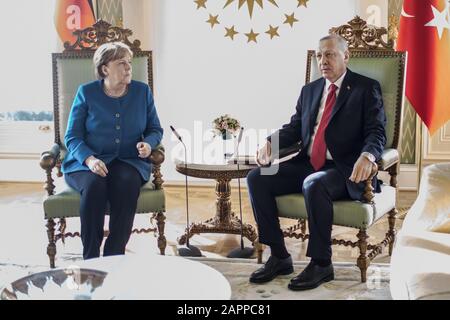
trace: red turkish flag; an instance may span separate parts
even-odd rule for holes
[[[450,17],[450,2],[446,0],[405,0],[403,4],[397,50],[408,52],[408,58],[406,88],[406,95],[419,116],[428,128],[431,135],[450,119]]]
[[[95,23],[95,19],[91,1],[87,0],[57,0],[55,10],[55,26],[60,38],[63,43],[67,41],[73,44],[76,40],[76,37],[72,34],[75,30],[87,28]]]

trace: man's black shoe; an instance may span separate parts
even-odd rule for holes
[[[287,258],[283,259],[279,259],[274,256],[270,256],[267,262],[263,266],[252,273],[249,280],[252,283],[264,283],[273,280],[276,276],[281,275],[286,275],[290,274],[294,271],[293,268],[293,264],[291,256]]]
[[[317,287],[321,284],[329,281],[334,280],[334,271],[332,263],[331,265],[325,267],[321,267],[313,262],[310,262],[306,268],[297,276],[292,279],[288,285],[288,288],[295,291],[305,290],[312,289]]]

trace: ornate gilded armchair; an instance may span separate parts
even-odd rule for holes
[[[153,89],[152,62],[152,52],[139,49],[140,41],[136,40],[132,43],[127,38],[132,35],[132,30],[114,27],[101,20],[91,27],[82,30],[74,31],[78,38],[74,44],[64,43],[65,50],[61,53],[52,54],[53,70],[54,128],[55,132],[55,143],[51,149],[42,153],[39,165],[45,170],[47,179],[45,184],[46,196],[43,202],[43,207],[46,221],[48,240],[47,253],[49,257],[51,267],[55,268],[56,244],[59,239],[64,243],[66,237],[80,236],[79,232],[66,232],[66,218],[79,216],[80,197],[78,192],[65,185],[61,170],[61,164],[67,152],[64,139],[68,118],[75,94],[79,85],[95,79],[93,70],[92,57],[97,47],[104,43],[116,41],[120,41],[129,45],[135,55],[132,62],[133,70],[133,79],[148,83]],[[165,254],[166,240],[164,235],[165,217],[165,197],[162,176],[160,170],[161,164],[164,160],[164,149],[160,144],[151,154],[149,158],[153,165],[153,181],[144,185],[141,190],[137,206],[137,213],[150,213],[150,222],[153,227],[146,229],[134,229],[132,233],[141,233],[158,232],[157,244],[161,254]],[[55,233],[55,219],[59,219],[59,224]],[[62,186],[57,189],[54,184]],[[56,175],[57,182],[53,179]],[[109,231],[104,231],[106,236]],[[156,226],[153,224],[156,219]]]
[[[351,54],[349,69],[372,78],[378,80],[381,86],[387,122],[386,128],[387,142],[381,159],[367,181],[364,196],[365,202],[346,200],[333,202],[334,214],[333,224],[358,229],[356,242],[333,238],[332,243],[352,247],[358,247],[360,253],[356,263],[361,272],[361,281],[365,283],[367,269],[372,259],[382,252],[384,246],[389,246],[389,254],[391,254],[395,237],[395,225],[397,185],[396,179],[399,169],[399,138],[401,130],[401,124],[403,104],[406,53],[393,51],[393,41],[385,41],[381,38],[387,34],[386,29],[367,25],[365,21],[357,17],[344,25],[330,30],[330,34],[335,33],[340,35],[347,40]],[[281,196],[276,199],[280,217],[297,219],[299,223],[284,230],[284,237],[299,238],[304,242],[309,236],[306,232],[307,213],[302,193]],[[388,214],[389,228],[384,239],[380,243],[372,244],[368,243],[367,229],[386,214]],[[315,51],[308,51],[307,61],[306,84],[321,77],[315,58]],[[374,193],[370,182],[378,170],[387,171],[390,176],[390,185],[383,184],[381,193]],[[258,246],[258,262],[261,262],[262,254],[262,247]]]

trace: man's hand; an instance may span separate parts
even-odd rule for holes
[[[142,158],[147,158],[150,156],[151,152],[151,148],[149,144],[145,142],[138,142],[136,146],[139,153],[139,157]]]
[[[85,161],[85,163],[89,168],[92,172],[102,177],[106,177],[107,173],[108,175],[108,170],[105,164],[102,160],[98,159],[93,156],[89,156]]]
[[[372,169],[375,164],[369,160],[366,156],[362,155],[360,155],[353,168],[352,175],[348,178],[353,182],[358,183],[362,181],[364,181],[368,179],[372,171]]]
[[[268,140],[266,143],[259,151],[257,149],[256,158],[256,162],[260,167],[262,166],[266,166],[270,165],[271,149],[271,144]]]

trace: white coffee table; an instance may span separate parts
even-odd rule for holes
[[[174,256],[149,255],[136,255],[130,254],[118,256],[104,257],[84,261],[74,264],[81,268],[94,269],[104,271],[108,273],[101,287],[95,290],[94,299],[127,299],[166,300],[227,300],[231,298],[231,286],[225,277],[215,269],[196,261]]]

